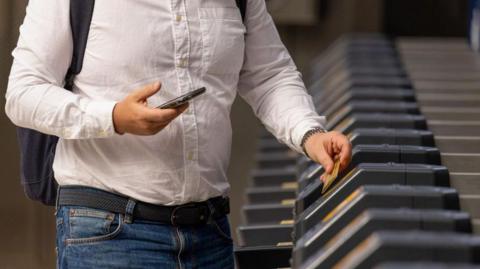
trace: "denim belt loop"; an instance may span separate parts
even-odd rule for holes
[[[133,217],[134,211],[136,204],[136,200],[130,198],[127,203],[126,207],[125,212],[124,222],[130,224],[133,222]]]

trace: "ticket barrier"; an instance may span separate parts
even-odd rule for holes
[[[352,145],[367,144],[379,144],[402,145],[435,146],[434,140],[432,132],[427,130],[407,129],[395,129],[378,127],[380,128],[357,128],[347,135]],[[289,148],[285,145],[273,138],[271,139],[262,139],[259,143],[259,152],[266,153],[283,153],[284,155],[293,156],[289,151]]]
[[[368,47],[349,49],[338,48],[330,54],[316,60],[311,69],[310,76],[317,79],[320,78],[325,81],[333,75],[338,74],[339,70],[344,70],[348,68],[357,69],[364,67],[389,70],[396,69],[403,70],[401,62],[399,61],[395,51],[391,48],[387,48],[383,46],[376,46],[374,47]],[[367,75],[372,73],[360,73],[359,75],[363,74]]]
[[[377,113],[400,114],[421,114],[418,106],[415,102],[373,101],[352,101],[336,111],[330,112],[320,113],[327,116],[328,120],[328,126],[335,126],[337,125],[348,117],[355,113]]]
[[[374,267],[374,269],[480,269],[480,265],[469,264],[465,263],[453,263],[431,262],[426,261],[424,262],[386,262]]]
[[[289,167],[277,168],[270,168],[254,169],[251,173],[252,183],[254,187],[262,187],[277,186],[281,186],[282,184],[296,181],[297,175],[297,169],[293,166],[287,166]]]
[[[426,121],[424,116],[420,115],[400,114],[378,113],[354,113],[349,117],[345,119],[341,122],[337,124],[332,124],[328,123],[326,127],[329,130],[334,130],[346,134],[351,132],[355,129],[360,128],[381,128],[404,129],[416,129],[427,130],[427,126]]]
[[[405,114],[420,114],[420,110],[418,105],[416,102],[394,101],[385,101],[377,100],[373,101],[369,100],[355,100],[341,106],[341,107],[334,109],[327,108],[324,112],[318,112],[323,115],[327,115],[328,120],[330,125],[334,126],[349,116],[354,113],[382,113]],[[320,105],[316,107],[321,108]]]
[[[399,88],[390,88],[366,87],[354,87],[327,93],[321,92],[316,92],[314,88],[310,90],[315,94],[312,97],[315,106],[322,109],[322,113],[328,109],[332,111],[337,110],[351,101],[371,100],[386,101],[399,101],[412,102],[416,100],[415,92],[411,89]]]
[[[342,173],[333,183],[329,190],[323,191],[323,182],[317,178],[313,177],[313,182],[308,185],[298,193],[295,205],[295,212],[299,214],[311,206],[320,207],[319,210],[331,210],[357,188],[363,185],[386,185],[391,184],[419,186],[440,186],[449,187],[449,172],[447,168],[443,166],[422,164],[418,163],[360,163],[348,172]]]
[[[365,50],[361,51],[340,51],[323,59],[316,60],[309,73],[309,77],[312,78],[323,81],[328,81],[337,76],[347,74],[353,76],[406,76],[406,73],[399,62],[394,51],[390,48],[378,48],[377,50],[384,59],[370,59],[376,56],[370,51]],[[381,63],[384,65],[375,65],[371,63]],[[385,66],[387,64],[390,66]]]
[[[442,166],[418,164],[373,163],[361,163],[324,194],[316,201],[312,205],[317,211],[329,212],[333,210],[358,188],[364,185],[392,185],[390,184],[417,186],[449,186],[449,174],[447,168]],[[243,242],[252,242],[247,239],[255,233],[258,235],[250,238],[257,244],[268,245],[276,241],[276,238],[284,238],[291,235],[293,231],[292,222],[287,219],[283,219],[274,224],[246,226],[240,226],[238,233],[240,238],[245,238]],[[313,215],[316,211],[312,208],[307,211]],[[296,213],[301,217],[303,214]],[[293,200],[282,200],[287,202]],[[268,234],[268,238],[263,236]]]
[[[364,51],[360,53],[340,53],[332,57],[325,61],[320,60],[311,68],[311,72],[309,73],[310,81],[309,85],[321,82],[324,85],[328,85],[333,82],[350,79],[355,82],[357,78],[370,78],[374,77],[395,78],[406,78],[406,74],[401,63],[395,55],[389,55],[389,52],[381,53],[376,58],[375,53]]]
[[[297,154],[293,153],[274,152],[272,153],[257,153],[256,158],[256,162],[258,167],[261,168],[273,168],[294,167],[296,164],[297,158]]]
[[[341,75],[347,71],[357,71],[355,72],[347,72],[354,77],[367,77],[372,75],[379,76],[396,76],[405,75],[405,73],[401,62],[398,58],[395,51],[390,48],[386,48],[381,46],[369,47],[346,50],[341,48],[322,58],[317,58],[312,65],[309,75],[309,78],[320,79],[324,82],[327,82],[336,76]],[[361,68],[370,68],[370,70],[365,70]]]
[[[324,96],[325,98],[319,99],[322,104],[329,98],[335,94],[339,92],[343,93],[342,97],[345,96],[345,102],[337,107],[333,109],[331,105],[327,106],[316,106],[319,107],[328,107],[328,111],[324,109],[322,112],[330,112],[328,113],[322,113],[328,115],[332,119],[336,118],[340,118],[340,120],[336,119],[337,123],[333,123],[334,121],[330,120],[331,125],[340,125],[335,129],[342,131],[347,126],[351,125],[351,118],[355,118],[354,121],[358,121],[356,119],[358,114],[367,114],[365,113],[358,113],[358,111],[367,110],[366,112],[370,112],[370,108],[366,103],[358,102],[354,99],[348,96],[357,91],[351,89],[357,89],[351,86],[361,85],[366,81],[370,80],[375,85],[383,85],[381,90],[386,93],[390,90],[399,92],[401,91],[405,93],[405,97],[409,95],[411,99],[392,99],[386,99],[394,101],[390,103],[398,102],[397,100],[403,101],[404,100],[411,101],[415,100],[415,96],[412,95],[412,91],[408,88],[410,84],[407,77],[406,79],[402,72],[394,73],[399,70],[403,71],[400,66],[399,68],[400,62],[393,58],[397,57],[394,52],[390,58],[386,55],[382,55],[384,59],[376,61],[374,60],[370,60],[373,51],[379,47],[378,45],[374,50],[367,41],[365,47],[359,50],[337,50],[339,56],[345,58],[345,54],[348,59],[342,59],[339,69],[345,69],[342,74],[336,76],[335,72],[331,73],[328,72],[328,69],[332,70],[332,66],[328,67],[326,64],[324,71],[326,72],[319,72],[323,74],[322,79],[326,79],[325,80],[330,87],[323,89],[320,88],[318,93],[314,96]],[[237,257],[238,262],[241,268],[264,268],[283,267],[287,267],[291,265],[287,262],[290,255],[287,255],[286,249],[287,250],[292,247],[288,245],[289,237],[291,240],[292,221],[290,216],[290,218],[280,222],[264,222],[273,224],[263,224],[250,226],[240,227],[239,229],[240,241],[244,243],[241,244],[249,247],[236,251]],[[302,185],[298,184],[294,186],[296,182],[282,181],[274,186],[263,185],[265,186],[258,188],[252,188],[250,192],[247,193],[248,197],[252,197],[252,201],[258,201],[258,203],[263,203],[265,208],[270,209],[264,212],[270,215],[273,208],[278,207],[284,207],[288,208],[292,201],[292,196],[295,196],[294,190],[300,187],[299,191],[304,191],[304,186],[311,186],[311,184]],[[432,198],[433,196],[437,196],[433,194],[431,198],[429,195],[424,195],[425,197],[419,195],[415,196],[415,195],[408,199],[414,208],[437,208],[431,204],[439,204],[443,203],[436,200],[442,200],[439,198]],[[376,105],[380,107],[376,110],[372,108],[373,111],[377,112],[375,117],[378,118],[379,114],[406,113],[414,114],[418,112],[418,108],[415,104],[411,104],[410,109],[414,109],[415,106],[417,110],[402,111],[402,109],[394,110],[398,108],[391,108],[387,106],[382,106],[386,109],[390,109],[387,111],[382,110],[381,104],[372,102],[372,106]],[[358,144],[368,143],[366,142],[362,142],[362,138],[368,141],[375,138],[375,134],[370,134],[370,136],[365,134],[355,136],[353,131],[349,136],[353,144],[357,145]],[[343,185],[342,184],[344,177],[339,177],[338,182],[332,189],[325,194],[326,195],[319,198],[321,199],[326,198],[328,194],[334,191],[335,189],[342,188],[341,186],[347,190],[348,188]],[[336,210],[340,212],[334,212],[331,218],[336,218],[335,215],[341,215],[341,208],[339,209],[343,203],[339,202],[338,204],[333,203],[333,211]],[[416,137],[415,139],[405,138],[413,144],[420,143],[421,146],[426,141],[420,142],[424,139]],[[282,152],[286,154],[285,147],[281,150],[277,151],[278,147],[273,147],[267,148],[267,150],[261,152]],[[444,180],[441,182],[447,182],[446,184],[444,183],[431,184],[431,185],[448,186],[448,171],[443,167],[447,176],[445,181],[445,177],[440,177]],[[386,144],[395,143],[401,144],[402,143],[395,138],[384,138],[385,141],[389,139],[391,141],[381,142]],[[351,198],[356,191],[351,190],[349,191],[345,191],[344,197]],[[390,197],[391,200],[392,195],[391,194],[381,198],[382,202],[386,203],[390,202],[386,197]],[[373,219],[371,223],[381,223],[381,221],[386,224],[387,219],[379,220]],[[395,88],[393,85],[403,80],[409,83],[400,84],[399,88]],[[387,66],[393,67],[389,71],[384,74],[381,74],[380,69],[386,70]],[[310,178],[311,181],[305,181],[308,183],[313,183],[318,182],[318,176],[314,182],[314,178]],[[371,182],[367,180],[367,182],[357,185],[369,184],[377,184],[380,182]],[[275,267],[270,263],[269,259],[276,260],[277,263]],[[255,255],[248,259],[238,259],[240,257],[248,257],[249,254]],[[439,208],[450,208],[444,204],[449,204],[446,202],[444,202],[443,206],[437,206]],[[367,185],[360,188],[379,187],[384,187],[382,186],[371,186]],[[383,84],[383,83],[389,79],[396,82]],[[376,70],[372,66],[376,65],[377,64],[382,67]],[[427,220],[421,220],[426,223],[430,223],[431,227],[436,227],[431,222],[427,222]],[[281,251],[277,253],[281,253],[282,250],[284,255],[283,257],[279,254],[272,254],[277,251]],[[310,173],[315,170],[316,173],[319,173],[318,167],[315,169],[311,169]],[[402,224],[412,224],[413,220],[411,221],[409,220]],[[439,227],[447,229],[445,226],[452,227],[448,225],[439,225]],[[358,229],[361,233],[365,228],[359,226]],[[270,194],[276,191],[278,195],[274,197]],[[266,245],[275,246],[277,247],[261,247],[261,245]],[[282,188],[286,185],[290,184],[289,189]],[[433,146],[433,139],[430,140],[431,145],[424,145],[427,146]],[[262,198],[266,196],[272,196],[272,199]],[[391,48],[387,46],[387,50],[391,49],[391,51],[395,52],[395,50]],[[243,262],[249,261],[251,262],[248,266]],[[302,215],[299,216],[301,217],[297,216],[297,226],[298,224],[298,219],[304,216]],[[424,218],[435,223],[436,224],[440,224],[434,221],[427,218]],[[388,186],[393,187],[400,188],[406,186]],[[457,203],[456,207],[458,208],[458,197],[456,197],[456,203]],[[353,209],[357,208],[356,202],[352,207]],[[355,189],[356,184],[352,184],[351,188]],[[368,224],[372,227],[376,227],[375,224]],[[424,127],[419,128],[421,129],[426,129],[426,123]],[[366,70],[364,74],[359,70]],[[412,128],[403,126],[398,128]],[[398,206],[398,204],[391,206],[394,208]],[[445,201],[450,200],[455,200],[455,199],[444,199]],[[424,229],[430,228],[430,226],[425,226]],[[378,135],[376,139],[380,139],[380,135]],[[411,185],[414,183],[402,183]],[[276,227],[277,229],[276,233],[273,232]],[[390,164],[393,165],[403,165],[401,164]],[[325,219],[330,216],[326,216],[322,219]],[[320,252],[319,250],[318,253],[316,252],[313,254],[319,254]],[[260,210],[263,205],[259,205]],[[452,225],[458,228],[462,225],[458,226]],[[269,253],[273,255],[269,256],[268,257],[268,253]],[[391,211],[395,209],[390,209],[387,211]],[[295,236],[298,238],[298,232]],[[351,246],[351,243],[345,243]],[[382,113],[378,113],[380,109]],[[387,177],[391,177],[390,173]],[[266,263],[262,265],[258,263]],[[351,71],[356,69],[356,72]],[[378,89],[373,89],[374,90],[380,91]],[[349,116],[349,119],[344,117]],[[345,225],[340,225],[341,228]],[[380,184],[384,183],[382,180]],[[403,184],[401,183],[394,183],[397,184]],[[262,252],[263,254],[257,255]],[[350,46],[346,46],[347,49]],[[368,93],[364,93],[365,96]],[[269,165],[265,166],[269,168]],[[408,181],[405,178],[404,181]],[[257,202],[251,202],[256,204]],[[455,209],[455,206],[451,207]],[[446,224],[443,221],[442,224]],[[335,100],[336,98],[330,99]],[[367,89],[365,92],[369,91]],[[330,58],[330,60],[334,58]],[[362,92],[360,90],[358,92]],[[367,125],[368,127],[371,125]],[[299,178],[298,176],[295,178]],[[332,196],[336,196],[336,194]],[[348,205],[345,207],[349,207]],[[292,214],[290,211],[290,215]],[[459,214],[461,213],[455,212]],[[366,69],[371,68],[368,70]],[[317,75],[318,78],[318,72]],[[372,88],[369,89],[372,90]],[[445,218],[448,219],[448,217]]]
[[[352,144],[352,145],[369,144],[376,144],[403,145],[434,147],[435,145],[433,134],[431,131],[424,130],[406,129],[373,128],[359,128],[354,130],[350,133],[347,136]]]
[[[381,145],[357,145],[352,151],[352,160],[349,166],[339,174],[338,178],[342,178],[359,164],[364,162],[381,163],[389,162],[400,163],[440,164],[440,155],[437,148],[413,146]],[[281,204],[278,203],[246,205],[242,207],[245,218],[248,224],[261,223],[277,223],[292,214],[293,206],[293,202]],[[318,179],[323,172],[323,168],[319,166],[307,176],[299,179],[299,185],[300,191],[297,199],[295,203],[297,212],[300,213],[320,198],[322,190],[323,183]],[[278,177],[274,181],[279,182]],[[279,184],[288,182],[284,181]]]
[[[242,211],[245,221],[248,225],[253,224],[277,224],[284,220],[288,220],[292,219],[294,207],[294,200],[290,200],[286,203],[280,203],[258,204],[250,204],[242,206]]]
[[[388,58],[398,58],[398,56],[395,47],[392,42],[388,41],[383,43],[364,43],[360,44],[356,43],[338,43],[334,44],[323,53],[314,61],[313,66],[313,70],[320,74],[324,72],[324,66],[331,65],[341,59],[350,59],[356,57],[364,57],[372,56],[372,54],[379,54]],[[377,58],[368,58],[368,60],[373,61],[377,61],[382,60]]]
[[[435,146],[433,135],[430,131],[423,130],[405,129],[371,128],[373,129],[363,128],[359,128],[348,134],[348,136],[353,146],[364,144],[375,144],[382,145],[386,144],[391,145],[403,145],[424,146],[431,147]],[[302,174],[309,174],[307,167],[314,163],[309,159],[299,155],[296,160],[296,165],[297,169],[289,167],[285,168],[256,169],[252,174],[254,186],[277,186],[293,179],[296,175],[296,171],[307,171]]]
[[[295,171],[289,174],[283,173],[283,171],[273,170],[271,175],[266,175],[265,171],[260,172],[265,175],[263,180],[271,180],[271,186],[257,187],[251,187],[246,189],[247,201],[252,204],[269,203],[279,203],[286,199],[294,199],[299,186],[294,179],[295,175]],[[406,165],[397,163],[384,163],[372,164],[360,163],[357,167],[350,171],[347,176],[338,180],[340,182],[347,181],[353,175],[360,178],[363,174],[365,177],[378,175],[385,178],[391,175],[389,174],[382,175],[383,171],[382,169],[385,169],[385,173],[390,173],[401,174],[408,170],[418,169],[418,167],[433,167],[435,166],[427,166],[411,164]],[[305,190],[305,187],[313,184],[315,185],[309,188],[312,190],[318,190],[315,188],[323,188],[323,184],[318,180],[321,172],[323,172],[322,167],[317,164],[313,164],[309,166],[309,169],[304,169],[304,171],[300,176],[300,180],[306,186],[300,191],[299,196],[302,197],[308,196],[308,190]],[[406,177],[412,177],[414,174],[402,174]],[[448,172],[445,168],[447,182],[448,184]],[[436,173],[439,173],[440,169],[435,168]],[[446,185],[437,184],[440,186],[448,186]],[[381,182],[386,182],[383,178]],[[438,185],[436,184],[426,184],[429,185]],[[303,180],[307,177],[307,181]],[[379,171],[374,168],[380,169]]]
[[[417,101],[422,107],[427,106],[436,106],[448,108],[449,107],[464,107],[478,108],[480,101],[480,92],[471,93],[465,94],[467,93],[457,93],[451,92],[453,93],[417,93]]]
[[[311,85],[316,87],[310,89],[322,89],[343,80],[354,79],[360,77],[379,77],[390,78],[388,77],[397,78],[405,78],[407,77],[404,70],[403,71],[396,61],[395,63],[387,66],[379,66],[365,65],[355,64],[344,59],[339,59],[336,63],[331,66],[325,73],[315,75],[315,82]]]
[[[292,257],[292,267],[299,268],[303,262],[308,264],[312,261],[321,261],[323,268],[331,268],[344,257],[354,248],[374,232],[381,230],[423,230],[441,232],[452,232],[471,233],[472,229],[470,217],[468,213],[456,211],[438,210],[423,210],[403,208],[397,209],[367,209],[352,221],[346,227],[340,227],[338,232],[333,233],[327,229],[332,227],[324,226],[319,229],[310,230],[305,236],[296,241]]]
[[[396,88],[411,89],[412,85],[409,79],[401,77],[393,77],[371,76],[369,77],[365,76],[353,78],[346,80],[342,80],[336,81],[328,85],[324,85],[321,89],[320,92],[327,95],[337,90],[344,91],[348,89],[360,87],[367,87],[390,88]]]
[[[288,154],[291,150],[289,147],[284,144],[280,143],[276,138],[264,138],[259,140],[257,144],[257,152],[266,153],[279,153],[284,152],[282,153]]]
[[[334,115],[337,111],[341,110],[346,106],[352,106],[352,111],[359,112],[385,112],[404,113],[419,114],[420,112],[418,105],[415,101],[393,100],[370,99],[370,100],[351,100],[346,99],[350,96],[348,95],[343,95],[347,97],[343,99],[338,99],[336,103],[323,104],[316,104],[315,106],[319,111],[320,114],[329,116]],[[377,111],[373,110],[375,107]],[[346,102],[345,99],[349,101]]]
[[[352,66],[352,63],[360,61],[369,63],[376,62],[376,63],[381,62],[390,61],[398,59],[398,55],[392,42],[388,41],[383,43],[338,43],[334,44],[316,59],[312,66],[311,76],[317,77],[328,72],[329,68],[342,61],[343,64],[347,66]],[[397,65],[400,65],[397,60]]]
[[[400,262],[411,262],[416,261],[452,263],[467,263],[480,264],[480,237],[459,233],[444,233],[421,231],[379,231],[374,233],[355,247],[352,251],[337,263],[335,264],[335,268],[373,268],[379,264],[391,261]],[[321,260],[316,260],[298,267],[302,269],[330,268],[323,265]]]
[[[283,224],[275,224],[267,225],[269,224],[253,225],[242,225],[238,226],[237,231],[239,242],[239,246],[276,246],[284,242],[292,242],[292,235],[293,229],[292,224],[288,223]]]
[[[422,114],[424,114],[428,120],[441,121],[453,121],[457,120],[470,121],[475,121],[480,119],[480,108],[478,107],[474,108],[470,107],[451,107],[429,106],[423,106],[422,109]]]
[[[339,129],[346,128],[351,131],[356,128],[381,128],[414,129],[426,129],[426,123],[424,118],[419,115],[402,115],[406,113],[414,114],[419,112],[418,107],[415,102],[403,102],[363,101],[356,101],[342,108],[329,116],[329,120],[328,129],[332,129],[336,127]],[[258,157],[260,162],[265,162],[259,164],[267,167],[273,164],[267,160],[269,154],[284,153],[284,156],[294,156],[295,154],[289,151],[287,147],[278,142],[269,132],[262,133],[258,148],[261,153]],[[386,116],[385,120],[380,120],[377,118]],[[345,133],[347,130],[339,130]],[[261,155],[267,154],[266,158]],[[372,113],[364,113],[366,112],[374,112]]]
[[[391,69],[395,68],[403,70],[401,62],[399,61],[396,53],[392,47],[386,47],[381,45],[379,46],[365,46],[361,48],[354,48],[352,47],[348,48],[342,47],[336,48],[328,54],[324,54],[323,57],[317,59],[312,66],[310,74],[310,77],[319,78],[323,78],[325,75],[338,73],[338,69],[344,69],[347,67],[368,67],[380,69],[380,68]],[[337,67],[332,72],[329,72],[330,68]]]
[[[247,188],[245,192],[246,194],[248,204],[261,204],[282,203],[282,201],[291,200],[296,198],[296,192],[298,184],[293,183],[287,183],[283,185],[279,186],[265,187],[253,187]]]
[[[440,156],[438,149],[434,148],[414,146],[380,145],[357,145],[352,151],[352,160],[349,166],[345,170],[341,172],[338,178],[342,178],[359,164],[363,162],[372,162],[383,163],[387,162],[404,163],[440,164]],[[244,205],[242,209],[247,223],[277,223],[282,220],[287,216],[292,214],[293,203],[283,204],[273,204]],[[318,179],[322,172],[323,168],[314,169],[314,173],[305,178],[300,178],[299,186],[301,191],[295,204],[297,213],[300,213],[320,198],[323,183]]]
[[[253,247],[241,247],[234,250],[236,263],[238,268],[253,269],[262,269],[285,268],[289,268],[292,248],[291,246],[278,246],[274,248],[267,246],[257,246]]]
[[[407,129],[374,128],[373,128],[357,128],[347,135],[353,147],[363,144],[370,144],[381,145],[385,144],[392,145],[404,145],[419,146],[434,147],[435,145],[433,133],[425,130]],[[299,171],[305,171],[310,166],[314,164],[314,162],[304,156],[299,156],[297,160],[297,167]]]
[[[396,208],[400,207],[407,208],[430,209],[445,209],[458,210],[459,206],[458,195],[454,189],[437,187],[411,186],[398,186],[394,185],[386,186],[366,185],[358,189],[334,210],[322,218],[313,222],[312,218],[301,219],[297,222],[294,237],[298,237],[306,231],[315,227],[315,224],[321,225],[321,224],[339,228],[344,227],[367,208]],[[289,267],[292,248],[292,242],[280,242],[275,246],[265,246],[241,247],[236,250],[237,261],[241,268],[268,268]],[[261,260],[261,265],[254,265],[259,260]],[[339,231],[333,231],[334,234]]]
[[[295,224],[295,238],[299,238],[317,225],[331,225],[340,228],[347,225],[366,208],[397,208],[402,207],[411,208],[434,209],[444,209],[459,210],[459,199],[457,191],[455,189],[443,187],[423,186],[387,185],[363,185],[355,190],[331,211],[324,211],[321,206],[313,205],[297,216]],[[333,221],[336,224],[332,225]]]
[[[340,178],[361,163],[386,163],[390,162],[397,163],[414,163],[440,165],[441,161],[440,153],[437,148],[431,147],[400,145],[390,145],[386,144],[380,145],[370,145],[362,144],[353,147],[351,161],[348,167],[339,174],[338,178]],[[299,183],[299,187],[301,191],[311,183],[317,183],[320,175],[324,172],[323,167],[312,162],[308,162],[315,168],[308,168],[309,173],[302,174],[298,181]]]
[[[442,121],[444,120],[435,120],[429,121],[429,127],[432,131],[434,133],[438,136],[480,136],[480,120],[477,119],[472,121],[454,120]]]

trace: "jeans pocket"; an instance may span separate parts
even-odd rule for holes
[[[215,228],[215,229],[221,237],[229,243],[232,243],[233,241],[231,234],[228,218],[226,216],[215,220],[212,220],[212,224]]]
[[[100,210],[85,208],[70,208],[68,212],[68,221],[69,229],[68,236],[65,241],[66,245],[92,243],[114,239],[121,231],[123,226],[122,215]]]

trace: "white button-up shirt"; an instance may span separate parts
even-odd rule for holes
[[[69,0],[30,0],[18,43],[13,53],[14,59],[6,95],[6,113],[16,125],[59,136],[53,167],[59,185],[85,185],[123,194],[145,202],[168,205],[205,200],[211,197],[228,194],[229,188],[226,172],[229,160],[231,141],[230,108],[238,92],[250,105],[255,113],[275,136],[295,150],[301,152],[300,143],[303,136],[309,129],[322,126],[325,120],[315,112],[310,96],[306,92],[300,75],[281,41],[263,0],[248,0],[247,18],[244,23],[234,0],[123,0],[108,0],[96,1],[82,71],[75,79],[73,93],[63,89],[64,78],[72,57],[72,38],[69,17]],[[188,110],[157,134],[151,136],[119,135],[114,132],[112,113],[115,103],[121,100],[133,90],[156,81],[162,81],[162,90],[149,99],[149,106],[156,106],[175,97],[203,86],[207,88],[207,92],[190,103]]]

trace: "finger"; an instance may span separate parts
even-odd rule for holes
[[[341,151],[337,144],[338,143],[334,143],[333,148],[334,148],[334,152],[335,154],[339,154]]]
[[[317,160],[323,167],[326,173],[330,174],[333,170],[334,165],[333,161],[331,157],[326,151],[327,150],[321,150],[317,155]]]
[[[156,123],[163,124],[171,121],[177,117],[181,114],[188,108],[188,103],[177,108],[161,109],[154,108],[150,108],[145,111],[145,120]]]
[[[331,142],[327,142],[329,143],[326,143],[325,147],[328,155],[331,156],[335,155],[334,154],[333,145]]]
[[[325,173],[320,176],[320,180],[323,182],[325,182],[326,173]]]
[[[334,155],[333,148],[333,143],[332,138],[328,139],[327,139],[323,141],[323,145],[326,151],[326,152],[329,156],[333,156]]]
[[[341,169],[345,169],[347,167],[351,160],[351,144],[348,140],[344,139],[343,139],[337,143],[339,143],[340,150],[341,150],[339,155],[340,159],[340,165]]]
[[[155,83],[147,85],[140,89],[133,91],[130,95],[131,98],[135,101],[144,101],[149,97],[153,95],[158,92],[161,88],[161,83],[159,82],[155,82]]]
[[[187,110],[189,106],[189,103],[186,103],[176,108],[175,109],[177,110],[178,114],[180,114]]]

